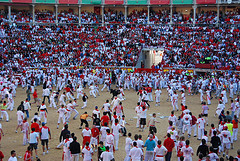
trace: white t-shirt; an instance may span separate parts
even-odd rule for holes
[[[109,103],[104,103],[103,105],[105,113],[106,112],[110,111],[110,104]]]
[[[91,136],[91,130],[90,129],[86,130],[88,129],[83,129],[82,132],[83,136]]]
[[[38,133],[36,132],[32,132],[34,133],[30,133],[30,139],[29,143],[31,144],[39,142],[37,141],[38,135]]]
[[[125,150],[130,150],[132,143],[132,139],[128,137],[126,139]]]
[[[98,119],[100,115],[100,111],[95,109],[94,111],[93,109],[93,114],[96,114]]]
[[[83,150],[82,151],[82,152],[84,155],[83,161],[91,161],[92,159],[92,155],[93,151],[91,147],[88,151],[85,146]]]
[[[17,117],[18,121],[22,121],[24,117],[24,113],[20,110],[18,111],[17,112]]]
[[[193,151],[192,147],[189,146],[188,149],[185,145],[184,147],[182,147],[181,151],[183,152],[183,156],[186,158],[191,158]]]
[[[144,142],[143,141],[138,139],[137,142],[137,147],[141,149],[143,149]]]
[[[177,117],[175,115],[171,116],[171,114],[168,119],[168,120],[173,122],[174,126],[177,120]]]
[[[154,152],[156,153],[156,158],[157,156],[158,155],[162,156],[166,153],[164,152],[168,152],[167,151],[166,147],[162,145],[160,148],[157,146],[154,148]]]
[[[161,90],[157,90],[155,91],[156,97],[159,97],[161,95],[162,91]]]
[[[187,114],[186,115],[185,114],[183,118],[184,124],[189,125],[190,125],[190,122],[192,119],[191,115]]]
[[[132,161],[140,161],[141,159],[141,155],[142,157],[143,153],[141,149],[136,147],[133,147],[130,151],[129,156],[131,157]]]
[[[114,143],[114,136],[111,134],[108,135],[107,133],[106,139],[106,143],[104,144],[109,144],[113,145]]]
[[[10,161],[17,161],[17,157],[12,157],[12,156],[7,160]]]
[[[102,126],[100,130],[102,137],[104,137],[105,138],[107,134],[106,132],[107,128],[108,130],[109,128],[110,127]]]
[[[59,115],[59,117],[64,117],[64,116],[67,111],[65,108],[60,108],[58,109]]]
[[[114,157],[113,158],[113,153],[112,152],[108,152],[106,151],[102,153],[100,157],[103,158],[103,161],[109,161],[113,159]]]
[[[205,125],[204,127],[205,123],[205,119],[203,118],[198,118],[197,120],[198,128],[200,129],[204,129]]]
[[[48,127],[44,126],[40,128],[41,138],[41,140],[45,140],[49,139],[49,135],[50,129]]]
[[[119,131],[121,128],[122,127],[118,124],[116,125],[114,124],[116,123],[112,124],[112,128],[114,136],[115,135],[119,135]]]
[[[147,118],[147,109],[143,110],[142,108],[140,115],[140,118]]]
[[[232,136],[231,135],[230,131],[225,130],[221,132],[222,142],[225,143],[230,143],[230,139],[228,139]]]
[[[176,137],[178,136],[178,132],[175,130],[171,130],[171,129],[166,132],[168,133],[171,135],[171,139],[175,141],[176,141]]]

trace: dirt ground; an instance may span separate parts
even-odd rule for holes
[[[15,129],[17,125],[16,108],[12,111],[8,111],[10,122],[1,121],[5,135],[2,138],[0,150],[2,151],[5,156],[4,161],[8,159],[10,155],[10,151],[14,149],[19,157],[18,160],[22,160],[27,147],[22,145],[23,135],[21,132],[15,133]],[[58,114],[54,108],[48,108],[48,121],[47,126],[51,129],[52,138],[49,144],[51,149],[50,149],[49,153],[44,156],[42,154],[42,149],[40,145],[38,145],[38,153],[39,158],[43,161],[49,161],[53,160],[57,161],[61,161],[62,157],[62,149],[60,150],[54,149],[59,143],[59,136],[62,128],[56,129],[58,117]],[[127,122],[131,125],[126,126],[128,132],[131,132],[133,137],[135,134],[139,134],[143,135],[143,140],[145,141],[147,137],[148,133],[148,128],[143,132],[139,132],[139,130],[136,126],[136,119],[135,108],[137,103],[138,97],[135,91],[131,90],[125,90],[125,95],[126,99],[123,103],[124,110],[126,117]],[[163,88],[161,98],[161,106],[155,107],[155,102],[150,102],[151,107],[148,113],[148,120],[153,112],[157,113],[157,120],[161,122],[156,125],[158,130],[157,137],[163,141],[167,131],[168,123],[167,117],[162,119],[161,120],[160,116],[169,116],[172,109],[171,103],[166,101],[167,96],[166,89]],[[86,92],[89,97],[87,109],[79,109],[83,104],[81,99],[77,101],[80,106],[77,110],[78,110],[80,114],[84,113],[86,111],[91,115],[95,106],[102,107],[102,106],[106,99],[110,100],[111,96],[108,91],[100,92],[100,96],[96,98],[89,96],[89,90],[85,88],[84,92]],[[186,94],[186,104],[196,117],[201,111],[201,106],[200,102],[199,95],[195,96],[190,96]],[[81,130],[79,129],[80,121],[78,116],[77,120],[70,119],[69,128],[70,131],[75,133],[77,137],[79,142],[82,144]],[[125,141],[126,137],[121,136],[119,140],[119,150],[115,152],[114,156],[116,161],[124,160],[126,154],[124,149],[125,145]],[[213,123],[217,126],[218,119],[214,117],[215,110],[217,106],[217,99],[212,99],[212,105],[209,106],[209,124]],[[17,94],[15,98],[15,107],[18,107],[21,101],[26,100],[26,95],[25,90],[19,87],[17,90]],[[196,139],[198,138],[190,137],[190,144],[193,148],[194,152],[193,160],[197,160],[196,154],[197,148],[201,142]],[[237,155],[236,152],[240,145],[239,141],[234,143],[234,149],[230,151],[230,155],[235,156]],[[37,110],[36,104],[32,104],[32,109],[30,112],[30,118],[32,118],[34,114]],[[41,97],[42,93],[42,86],[37,87],[38,91],[38,96]],[[177,159],[175,149],[171,160],[176,161]],[[93,161],[97,161],[97,153],[95,152],[93,157]],[[226,108],[230,108],[230,103],[226,104]],[[181,113],[180,111],[175,113],[178,117]],[[208,126],[207,131],[211,128]],[[92,120],[89,124],[92,125]],[[29,101],[33,103],[33,100]],[[179,108],[180,106],[180,100],[179,102]],[[187,137],[186,133],[184,137]],[[35,153],[34,155],[34,161],[35,159]],[[238,140],[240,139],[238,135]],[[32,94],[31,97],[32,100]]]

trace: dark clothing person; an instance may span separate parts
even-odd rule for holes
[[[70,131],[68,129],[64,129],[63,131],[62,129],[59,140],[61,143],[61,141],[66,139],[66,135],[69,134],[70,136]]]
[[[201,152],[203,156],[204,157],[205,157],[209,154],[209,150],[207,145],[200,145],[197,150],[197,157]]]
[[[81,152],[80,147],[80,143],[76,142],[78,141],[72,141],[74,142],[70,143],[69,150],[70,148],[71,154],[79,154]]]
[[[221,141],[219,137],[217,136],[213,136],[211,139],[210,143],[211,143],[214,150],[213,152],[217,154],[218,154],[218,150],[220,145],[221,145]]]

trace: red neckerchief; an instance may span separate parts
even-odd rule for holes
[[[3,103],[3,106],[7,105],[5,104],[7,103]]]
[[[161,148],[162,145],[157,145],[158,148]]]
[[[109,150],[106,150],[106,152],[109,152]]]
[[[145,109],[142,110],[145,111],[146,107]]]
[[[171,118],[172,117],[175,115],[171,114]]]
[[[119,123],[115,123],[115,126],[119,125],[117,124]]]
[[[23,120],[23,123],[28,122],[25,120]]]
[[[42,106],[44,105],[43,103]]]
[[[153,141],[153,139],[149,138],[150,141]]]
[[[85,128],[88,132],[89,128],[88,127]]]
[[[190,145],[186,145],[186,148],[190,147],[188,146]]]
[[[155,139],[155,135],[153,135],[153,139]]]
[[[90,147],[88,146],[84,147],[89,151],[90,151]]]
[[[117,117],[117,115],[112,116],[114,117],[115,120]]]
[[[67,141],[69,141],[68,137],[67,139],[66,137],[65,143],[67,143]]]
[[[237,158],[240,158],[240,155],[238,155]]]
[[[97,108],[96,111],[99,111]]]

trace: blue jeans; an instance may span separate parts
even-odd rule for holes
[[[167,152],[166,156],[165,157],[165,161],[171,161],[171,158],[172,152]]]
[[[28,118],[29,118],[29,114],[28,110],[25,110],[27,117]]]
[[[32,100],[31,99],[29,94],[27,97],[28,101]]]

